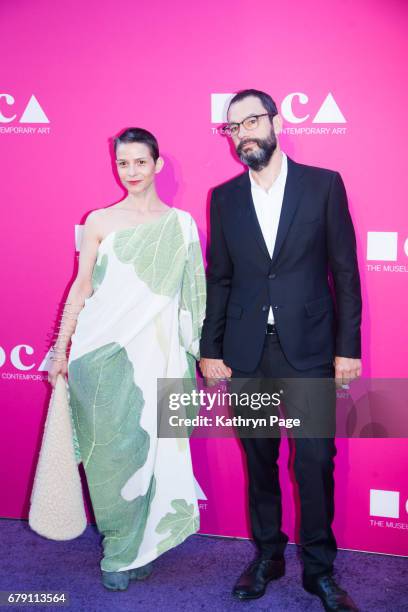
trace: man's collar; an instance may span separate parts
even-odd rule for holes
[[[282,151],[282,158],[280,171],[274,182],[270,188],[266,193],[269,193],[271,189],[275,187],[280,182],[285,180],[287,175],[288,162],[286,154]],[[255,180],[252,175],[251,170],[249,170],[249,176],[251,188],[261,189],[264,193],[265,191]]]

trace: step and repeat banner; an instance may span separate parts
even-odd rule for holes
[[[166,203],[189,211],[197,221],[204,250],[207,242],[209,190],[244,170],[218,129],[227,98],[239,89],[254,87],[272,94],[284,119],[281,148],[296,161],[341,171],[356,229],[363,294],[363,377],[400,378],[407,377],[408,234],[406,149],[408,140],[406,59],[408,50],[407,27],[408,6],[404,1],[348,0],[283,3],[272,0],[197,3],[153,1],[149,3],[99,1],[54,3],[49,0],[6,0],[1,3],[0,77],[1,259],[2,314],[0,343],[1,453],[0,517],[25,518],[50,394],[46,378],[47,354],[59,307],[76,272],[80,227],[91,210],[115,203],[125,195],[114,172],[110,138],[128,126],[145,127],[157,136],[166,165],[157,180],[159,194]],[[336,509],[335,530],[340,547],[405,555],[408,551],[408,453],[406,439],[352,439],[338,439],[336,463]],[[246,478],[242,452],[236,439],[193,439],[193,456],[200,501],[202,533],[247,537]],[[284,525],[293,541],[299,524],[298,499],[286,442],[282,443],[280,464],[284,501]]]

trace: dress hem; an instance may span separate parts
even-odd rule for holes
[[[162,555],[182,544],[188,537],[197,533],[199,529],[199,525],[197,529],[190,532],[179,542],[175,545],[170,547],[166,550],[158,554],[157,547],[149,553],[144,554],[144,555],[136,560],[130,565],[120,569],[115,569],[107,568],[103,567],[103,563],[104,559],[102,559],[100,566],[102,571],[114,572],[118,572],[127,571],[138,568],[142,567],[153,561]]]

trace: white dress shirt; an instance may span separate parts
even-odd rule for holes
[[[272,257],[275,245],[278,227],[282,206],[287,175],[287,156],[282,152],[282,160],[280,172],[271,187],[266,191],[256,183],[250,171],[249,175],[251,186],[251,191],[254,205],[259,224],[271,259]],[[274,318],[272,308],[270,308],[268,316],[268,323],[274,324]]]

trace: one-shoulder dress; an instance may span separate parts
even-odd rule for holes
[[[83,463],[98,529],[103,536],[103,557],[100,567],[106,571],[123,571],[145,565],[198,530],[199,516],[195,482],[188,439],[157,438],[157,378],[195,378],[195,363],[199,356],[199,342],[205,307],[205,276],[197,226],[189,213],[174,207],[156,220],[110,233],[100,243],[92,277],[93,293],[80,312],[72,341],[68,365],[69,392],[77,457]]]

